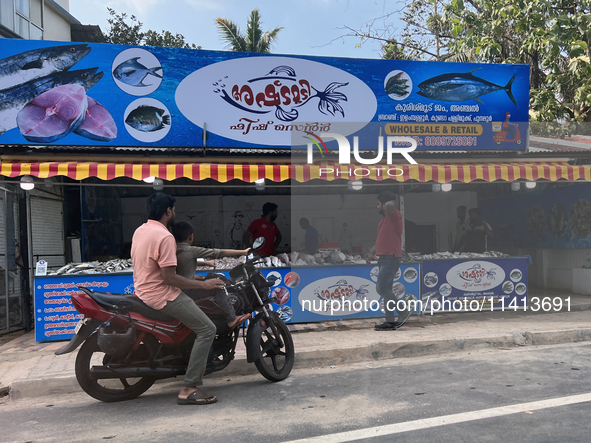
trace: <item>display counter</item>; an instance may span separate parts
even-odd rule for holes
[[[528,266],[531,262],[530,256],[510,256],[508,257],[488,257],[480,259],[457,259],[423,260],[421,266],[421,294],[425,309],[431,312],[460,311],[480,311],[485,310],[522,308],[526,305],[529,287],[528,282]]]
[[[428,260],[401,264],[393,285],[394,292],[399,299],[409,293],[415,303],[413,313],[417,314],[421,310],[433,313],[448,311],[467,311],[522,308],[526,303],[528,292],[528,265],[531,259],[526,256],[497,258]],[[358,318],[382,317],[384,313],[381,299],[376,290],[378,268],[376,264],[364,265],[356,264],[268,268],[259,269],[266,278],[275,280],[275,285],[271,288],[272,294],[279,301],[271,306],[272,310],[277,311],[286,323],[300,323]],[[98,291],[117,293],[134,293],[132,271],[106,274],[62,274],[35,278],[36,341],[49,341],[69,339],[73,336],[75,327],[82,315],[76,311],[70,301],[70,297],[77,291],[76,286],[85,286]],[[229,277],[229,269],[215,271]],[[204,276],[208,272],[196,272]]]

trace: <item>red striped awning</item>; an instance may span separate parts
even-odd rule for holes
[[[184,177],[196,181],[212,179],[222,183],[235,179],[250,183],[263,178],[276,182],[293,179],[299,182],[306,182],[313,179],[321,179],[329,181],[340,179],[354,180],[363,178],[378,181],[386,180],[447,183],[451,182],[496,181],[535,180],[542,179],[550,181],[564,180],[573,181],[580,179],[591,181],[591,171],[589,167],[569,165],[565,162],[543,162],[460,164],[445,165],[441,164],[397,165],[343,165],[326,162],[309,165],[274,164],[270,165],[193,163],[194,164],[126,164],[83,162],[45,162],[41,163],[0,163],[0,175],[10,177],[29,175],[40,178],[59,176],[65,176],[75,180],[81,180],[92,177],[104,180],[126,177],[139,180],[152,176],[169,181]]]

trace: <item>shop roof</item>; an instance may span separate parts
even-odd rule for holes
[[[352,165],[343,165],[333,162],[324,161],[310,165],[304,164],[232,164],[210,163],[156,164],[77,162],[10,163],[6,162],[0,163],[0,176],[15,177],[26,175],[42,178],[61,176],[76,180],[82,180],[93,177],[103,180],[110,180],[121,177],[128,177],[139,181],[152,176],[171,181],[180,178],[187,178],[194,181],[210,179],[223,183],[233,180],[239,180],[250,183],[260,179],[265,179],[275,182],[282,182],[290,179],[299,182],[305,182],[316,179],[330,181],[342,179],[357,180],[361,178],[377,181],[392,180],[398,182],[432,182],[445,183],[457,181],[466,183],[478,181],[490,182],[523,180],[534,181],[540,179],[551,181],[563,180],[568,181],[584,180],[591,181],[591,167],[571,165],[566,162],[503,162],[451,164]]]

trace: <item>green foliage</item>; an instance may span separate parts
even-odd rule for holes
[[[237,24],[229,19],[219,18],[215,20],[221,38],[226,44],[226,48],[233,51],[244,52],[270,53],[271,46],[277,39],[278,34],[284,28],[278,27],[270,31],[263,32],[260,11],[256,8],[252,10],[247,22],[246,33],[242,34]]]
[[[582,129],[579,123],[591,122],[591,69],[590,56],[591,34],[591,0],[413,0],[399,3],[404,4],[402,9],[386,16],[397,15],[406,25],[401,31],[386,27],[379,32],[372,21],[368,26],[368,31],[356,31],[356,35],[363,35],[364,39],[372,38],[382,42],[382,58],[465,62],[528,64],[530,68],[530,117],[532,121],[557,123],[543,126],[558,134]]]
[[[142,31],[143,24],[133,15],[129,16],[126,13],[118,14],[112,8],[107,8],[111,17],[107,20],[110,27],[104,35],[104,43],[135,45],[144,45],[181,48],[194,49],[201,49],[201,47],[186,42],[183,34],[173,34],[163,30],[161,34],[152,30]]]

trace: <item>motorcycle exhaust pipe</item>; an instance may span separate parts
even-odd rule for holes
[[[90,370],[90,377],[96,379],[109,379],[132,378],[148,377],[161,378],[167,378],[186,374],[186,368],[169,368],[132,367],[112,369],[104,366],[93,366]]]

